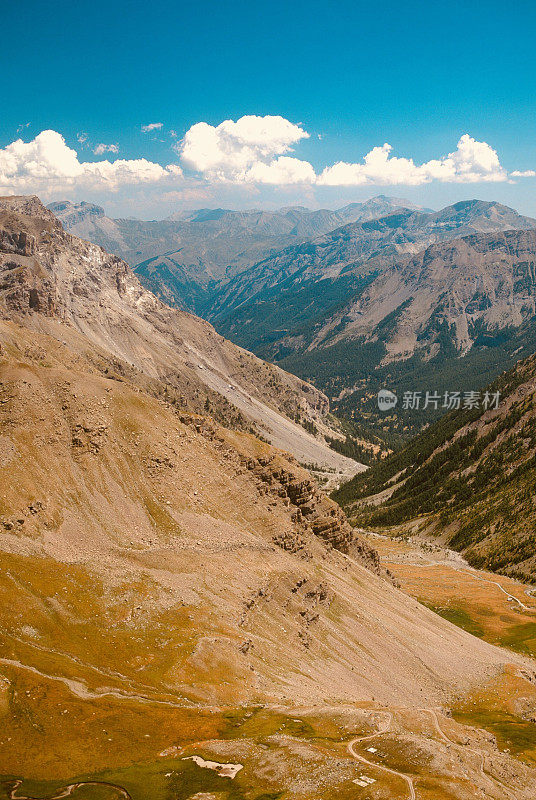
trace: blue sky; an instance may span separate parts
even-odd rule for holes
[[[536,6],[533,2],[384,2],[381,6],[368,2],[210,2],[203,4],[155,0],[148,2],[20,2],[2,7],[3,39],[0,57],[3,78],[0,149],[21,138],[27,144],[44,130],[59,133],[81,163],[128,161],[129,167],[95,171],[64,165],[57,140],[43,139],[32,149],[0,152],[0,185],[4,191],[35,191],[49,198],[97,199],[114,213],[161,217],[178,207],[195,205],[273,206],[292,202],[332,206],[381,193],[403,196],[435,207],[469,196],[498,199],[536,216],[536,177],[517,177],[510,173],[536,170],[536,94],[534,90]],[[393,147],[388,155],[412,160],[415,170],[399,164],[321,174],[338,162],[363,165],[363,156],[386,143]],[[228,129],[218,129],[223,121],[252,117],[282,118],[294,127],[282,133],[281,122]],[[229,158],[202,159],[200,135],[215,137]],[[461,155],[456,146],[463,135],[497,153],[498,166],[485,151],[467,143]],[[177,165],[177,169],[163,174],[138,162],[141,158],[154,165]],[[439,169],[420,166],[456,155]],[[189,157],[184,159],[184,136],[190,137]],[[149,123],[162,123],[160,128],[142,132]],[[244,153],[254,135],[254,154]],[[195,127],[204,122],[218,133]],[[476,171],[465,161],[475,155]]]

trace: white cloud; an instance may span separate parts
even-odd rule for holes
[[[119,148],[117,144],[111,144],[99,143],[93,150],[94,155],[101,155],[108,152],[115,154],[119,153]]]
[[[108,161],[88,162],[82,164],[84,171],[84,181],[94,188],[106,188],[114,190],[123,185],[146,183],[155,183],[168,178],[177,178],[182,176],[182,169],[177,165],[169,165],[164,168],[160,165],[143,158],[142,159],[130,160],[118,159],[113,162]]]
[[[516,170],[510,173],[512,177],[535,177],[536,175],[536,171],[534,170],[526,170],[522,171]]]
[[[190,128],[177,148],[185,166],[203,175],[210,180],[241,182],[277,183],[277,175],[291,183],[303,180],[314,183],[314,171],[310,163],[289,157],[280,158],[290,151],[292,146],[310,135],[299,125],[294,124],[280,116],[261,116],[250,115],[242,117],[236,121],[226,120],[215,127],[203,122],[197,123]]]
[[[392,147],[388,143],[373,148],[360,163],[339,162],[327,167],[317,177],[311,163],[287,155],[300,140],[310,137],[303,127],[279,116],[245,116],[235,121],[227,120],[216,126],[203,122],[193,125],[176,148],[184,165],[210,181],[283,185],[300,183],[324,186],[402,185],[415,186],[433,181],[462,183],[504,181],[509,177],[501,165],[496,151],[485,142],[479,142],[466,133],[459,139],[456,150],[438,159],[434,159],[419,165],[410,158],[391,156]]]
[[[299,183],[314,184],[316,179],[316,175],[312,166],[309,162],[303,161],[296,158],[285,156],[280,156],[269,163],[259,161],[252,165],[244,174],[244,180],[248,182],[277,185],[286,185]]]
[[[145,158],[83,161],[76,151],[68,146],[59,132],[45,130],[28,142],[18,139],[0,150],[0,193],[38,193],[46,197],[72,192],[113,192],[125,186],[138,187],[143,184],[150,190],[170,192],[214,186],[222,190],[256,192],[295,187],[291,191],[310,192],[316,187],[344,187],[382,185],[398,185],[417,186],[434,181],[460,183],[504,181],[517,177],[535,177],[535,170],[505,172],[496,151],[486,142],[479,142],[467,134],[462,135],[454,151],[444,156],[419,164],[410,158],[393,156],[390,144],[375,147],[358,163],[338,162],[327,167],[317,176],[311,163],[294,156],[293,148],[309,136],[302,126],[279,116],[251,116],[228,120],[214,127],[202,121],[192,126],[181,141],[172,144],[184,166],[195,174],[185,179],[179,164],[160,165]],[[118,145],[101,143],[93,147],[95,156],[118,153]],[[81,132],[76,135],[80,146],[87,147],[87,134]],[[159,128],[162,123],[151,123],[152,129]]]
[[[157,123],[151,123],[144,125],[141,126],[141,130],[145,133],[153,131],[162,129],[164,123],[160,122],[155,122]]]
[[[485,181],[505,181],[508,175],[501,165],[496,151],[485,142],[479,142],[465,133],[459,140],[456,150],[444,157],[416,165],[412,159],[395,157],[390,155],[392,148],[389,144],[373,148],[364,158],[362,163],[353,163],[339,162],[325,169],[318,178],[317,183],[325,186],[378,185],[419,185],[433,181],[467,183]]]
[[[75,150],[67,146],[64,139],[59,133],[52,130],[45,130],[28,143],[19,139],[0,150],[0,190],[5,193],[14,192],[37,192],[47,197],[55,193],[81,187],[96,190],[103,189],[111,192],[127,184],[153,183],[182,177],[182,171],[178,165],[169,165],[165,167],[143,158],[132,160],[118,159],[113,162],[106,160],[91,162],[81,162]]]

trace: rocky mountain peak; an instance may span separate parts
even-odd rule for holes
[[[85,201],[78,203],[73,203],[67,200],[50,203],[48,208],[56,216],[60,217],[67,228],[82,222],[105,217],[105,212],[102,207]]]
[[[31,217],[35,218],[44,219],[57,222],[55,215],[44,205],[38,197],[34,195],[24,196],[19,196],[13,195],[0,197],[0,211],[11,211]]]

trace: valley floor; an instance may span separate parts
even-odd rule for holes
[[[273,800],[292,797],[301,800],[472,800],[475,796],[492,800],[533,800],[536,754],[524,741],[519,722],[515,738],[496,738],[469,725],[475,724],[462,704],[452,715],[441,708],[386,708],[369,704],[314,708],[271,706],[169,710],[165,730],[156,730],[158,709],[145,709],[145,745],[138,748],[137,760],[131,762],[118,744],[110,697],[106,704],[96,703],[93,715],[99,720],[80,720],[81,728],[69,742],[54,741],[57,753],[64,752],[65,764],[54,769],[39,757],[28,770],[38,777],[22,779],[18,771],[0,778],[0,796],[13,800],[56,799],[72,796],[80,800],[218,800]],[[81,773],[76,771],[83,735],[103,725],[101,738],[109,741],[108,755],[97,772]],[[78,714],[79,705],[64,687],[57,688],[58,714]],[[20,675],[17,685],[28,697],[37,691],[36,676]],[[139,725],[140,707],[126,706],[122,725]],[[503,677],[509,689],[527,690],[520,677],[513,674]],[[504,688],[500,682],[487,688],[490,695]],[[133,727],[133,737],[139,740],[140,732]],[[489,711],[500,719],[500,710]],[[536,704],[536,691],[533,687],[532,699]],[[62,777],[72,768],[71,778]]]
[[[169,697],[131,694],[105,686],[90,690],[84,683],[41,671],[5,658],[1,659],[0,709],[7,724],[0,735],[4,775],[0,774],[0,798],[19,800],[73,798],[80,800],[330,800],[533,800],[536,781],[536,689],[533,674],[514,664],[448,706],[405,707],[372,702],[307,707],[289,704],[225,705],[187,705]],[[394,540],[363,532],[379,552],[383,562],[400,581],[403,590],[454,623],[488,641],[528,655],[536,655],[536,598],[528,587],[506,578],[470,569],[459,555],[426,543]]]
[[[395,575],[403,590],[448,620],[487,642],[536,658],[536,586],[527,585],[502,575],[470,567],[460,554],[439,545],[416,539],[396,539],[378,534],[362,532],[363,537],[367,539],[379,553],[382,563]]]

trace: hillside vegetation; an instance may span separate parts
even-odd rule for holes
[[[470,564],[502,572],[528,580],[536,579],[536,355],[520,362],[488,388],[490,392],[500,392],[499,408],[462,410],[449,413],[412,441],[403,449],[341,487],[334,495],[357,524],[377,527],[395,526],[400,531],[419,530],[441,536],[453,548],[463,552]]]

